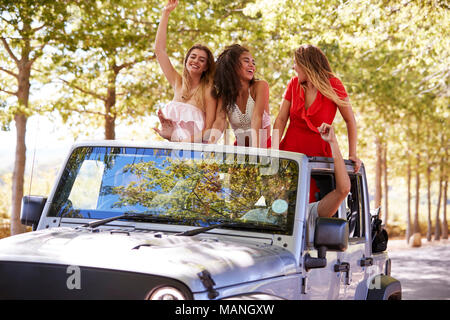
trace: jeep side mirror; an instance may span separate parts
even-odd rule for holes
[[[348,241],[349,231],[347,221],[343,219],[335,218],[324,218],[320,217],[317,218],[315,231],[314,238],[314,246],[319,249],[322,247],[326,247],[327,250],[334,251],[345,251],[348,246]]]
[[[47,198],[42,196],[24,196],[22,199],[22,203],[20,217],[21,223],[24,225],[32,226],[33,231],[35,231],[43,211]]]
[[[326,258],[326,251],[339,251],[341,252],[346,250],[348,246],[348,241],[349,231],[347,221],[343,219],[335,218],[323,218],[319,217],[316,221],[316,225],[314,235],[314,246],[318,251],[318,257],[314,258],[307,254],[304,260],[306,270],[314,268],[321,268],[325,267],[327,263]]]

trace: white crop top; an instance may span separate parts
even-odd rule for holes
[[[238,135],[249,135],[251,128],[251,119],[255,103],[249,91],[249,97],[247,101],[245,113],[244,114],[240,111],[239,107],[235,104],[233,110],[228,112],[228,118],[231,126],[237,138],[238,138]],[[264,109],[262,120],[262,128],[265,128],[271,125],[270,116]]]

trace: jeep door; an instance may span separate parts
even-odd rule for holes
[[[366,223],[367,225],[365,210],[367,205],[364,200],[364,194],[363,177],[360,173],[355,175],[349,172],[351,183],[351,190],[342,206],[345,209],[340,211],[342,215],[341,218],[347,219],[349,228],[349,238],[348,247],[345,252],[340,253],[339,260],[336,267],[337,273],[340,279],[340,284],[339,299],[364,299],[366,286],[365,279],[366,279],[367,265],[371,261],[368,256],[369,252],[367,247],[368,239],[366,235]]]
[[[306,299],[334,300],[339,298],[340,284],[340,279],[334,271],[334,266],[337,262],[341,254],[337,252],[327,251],[326,256],[327,264],[324,268],[312,269],[306,272],[306,285],[304,290],[306,295]],[[312,162],[310,164],[311,172],[311,179],[310,183],[314,186],[309,189],[312,194],[309,199],[310,202],[318,201],[324,197],[329,192],[335,188],[334,175],[331,169],[332,163],[320,163]],[[314,247],[312,242],[308,242],[306,238],[307,243],[305,253],[309,252],[312,257],[317,257],[317,251]],[[336,212],[336,217],[339,215]]]

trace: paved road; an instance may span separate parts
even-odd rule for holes
[[[446,243],[448,244],[432,246],[389,251],[389,255],[392,261],[392,269],[391,273],[393,277],[400,280],[402,285],[402,299],[407,300],[450,300],[450,243]]]

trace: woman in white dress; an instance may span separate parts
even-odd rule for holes
[[[202,142],[204,133],[211,127],[215,119],[216,104],[217,100],[212,96],[212,82],[215,69],[214,57],[209,49],[205,46],[198,44],[189,49],[185,57],[183,74],[181,75],[176,71],[172,64],[166,51],[167,27],[170,13],[178,6],[178,0],[169,0],[163,11],[157,32],[155,43],[155,52],[156,58],[165,76],[174,90],[174,95],[173,100],[157,112],[161,123],[161,129],[156,128],[154,129],[159,135],[168,140],[172,141],[195,142]]]
[[[255,74],[256,68],[254,59],[248,49],[238,44],[234,44],[225,48],[216,61],[216,70],[214,81],[215,95],[218,100],[215,120],[209,138],[209,143],[216,143],[227,126],[227,117],[234,132],[236,138],[235,145],[269,148],[271,143],[270,136],[270,128],[271,126],[269,108],[269,84],[264,80],[255,80]]]

